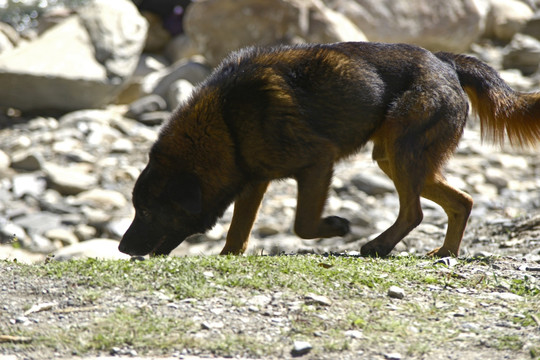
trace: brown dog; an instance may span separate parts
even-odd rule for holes
[[[470,196],[450,186],[441,175],[441,168],[456,148],[468,115],[467,95],[481,121],[482,132],[488,139],[502,143],[507,136],[511,144],[521,146],[533,145],[540,139],[540,94],[518,93],[509,88],[492,68],[472,57],[447,53],[432,53],[419,47],[401,44],[357,43],[266,48],[251,48],[236,52],[226,59],[194,93],[186,105],[178,109],[162,130],[150,153],[150,161],[135,184],[132,198],[137,215],[119,245],[120,251],[133,255],[168,254],[188,236],[210,229],[231,203],[235,202],[233,217],[222,254],[241,254],[246,250],[251,229],[268,183],[275,179],[293,177],[299,185],[294,229],[297,235],[305,239],[344,236],[349,230],[349,221],[335,216],[321,218],[335,162],[356,152],[370,140],[374,143],[373,158],[394,183],[399,195],[400,207],[398,218],[390,228],[362,247],[362,255],[385,256],[423,219],[419,196],[430,199],[442,206],[448,216],[448,228],[444,244],[429,254],[439,256],[458,255],[462,237],[473,203]]]

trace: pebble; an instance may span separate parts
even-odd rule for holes
[[[397,286],[391,286],[388,291],[388,293],[387,293],[389,297],[398,299],[402,299],[405,297],[405,293],[403,289]]]
[[[63,195],[75,195],[87,190],[94,188],[98,183],[98,177],[94,174],[90,174],[80,169],[72,167],[71,168],[59,166],[51,163],[45,164],[45,171],[51,187],[58,191]]]
[[[310,293],[305,296],[306,302],[306,304],[314,304],[319,305],[328,306],[332,305],[332,301],[329,299],[327,297]]]
[[[313,347],[309,342],[303,341],[294,341],[292,351],[291,349],[291,354],[293,357],[297,357],[302,356],[307,354],[311,351]]]

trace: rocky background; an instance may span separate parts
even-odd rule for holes
[[[174,108],[182,104],[196,86],[229,51],[251,44],[267,45],[360,40],[415,43],[432,50],[472,53],[496,68],[513,88],[523,91],[538,90],[540,78],[540,2],[531,0],[311,0],[161,0],[149,1],[109,0],[66,1],[0,1],[0,93],[0,257],[32,262],[53,255],[57,260],[83,256],[122,257],[116,248],[134,213],[130,202],[133,183],[146,163],[147,153],[162,123]],[[462,250],[465,256],[497,254],[521,256],[540,263],[540,161],[535,151],[500,149],[481,144],[477,123],[471,119],[455,158],[449,163],[447,175],[452,183],[473,195],[475,205]],[[369,147],[337,167],[326,212],[350,218],[354,229],[348,237],[309,241],[300,240],[290,231],[296,202],[294,181],[283,181],[273,184],[266,196],[253,232],[249,253],[357,251],[363,243],[388,227],[396,218],[398,203],[392,184],[371,161]],[[426,200],[424,223],[397,246],[396,251],[423,254],[442,243],[447,222],[443,210]],[[192,237],[175,250],[174,254],[216,254],[221,249],[232,213],[230,208],[214,229],[204,235]]]

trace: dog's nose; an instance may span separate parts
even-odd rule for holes
[[[129,254],[129,251],[125,243],[122,238],[119,244],[118,249],[121,252],[127,254]]]

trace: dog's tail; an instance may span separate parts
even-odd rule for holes
[[[482,139],[486,139],[501,146],[507,137],[511,145],[519,147],[533,147],[540,142],[540,93],[523,93],[515,91],[506,84],[494,69],[476,58],[469,56],[440,52],[435,55],[440,59],[453,65],[457,73],[461,84],[469,97],[473,110],[480,118]]]

